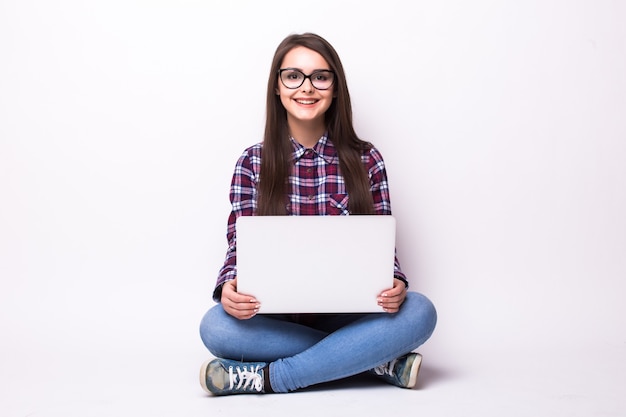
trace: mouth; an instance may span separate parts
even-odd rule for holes
[[[295,99],[295,100],[298,104],[307,105],[311,105],[317,103],[318,100],[308,99]]]

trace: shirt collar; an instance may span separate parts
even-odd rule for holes
[[[324,134],[315,145],[312,150],[328,164],[332,163],[337,155],[336,149],[330,140],[328,139],[328,135]],[[293,157],[294,161],[298,161],[305,153],[309,148],[305,147],[299,143],[291,136],[290,139],[294,148]]]

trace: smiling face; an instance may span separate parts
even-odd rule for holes
[[[325,114],[332,102],[334,94],[334,85],[326,90],[318,90],[311,84],[311,80],[307,78],[300,87],[293,89],[287,88],[279,79],[277,84],[276,91],[287,113],[287,121],[292,134],[299,131],[302,136],[320,137],[325,131]],[[318,53],[301,45],[290,50],[285,56],[280,67],[297,69],[307,76],[316,71],[331,69],[327,61]],[[309,133],[304,135],[303,130]]]

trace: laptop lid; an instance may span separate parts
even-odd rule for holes
[[[393,287],[396,224],[395,217],[386,215],[351,215],[347,216],[242,216],[236,221],[238,293],[253,295],[262,304],[259,313],[349,313],[382,312],[382,308],[377,304],[377,296],[384,290]]]

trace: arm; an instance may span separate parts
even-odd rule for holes
[[[369,152],[369,158],[367,162],[367,166],[370,183],[370,188],[373,198],[375,213],[378,215],[392,215],[389,188],[386,171],[385,164],[381,154],[373,147]],[[404,283],[407,289],[409,285],[404,273],[402,272],[397,255],[394,260],[394,278]]]
[[[260,165],[260,146],[256,145],[246,150],[237,161],[231,182],[230,191],[230,199],[232,208],[228,220],[227,231],[226,238],[227,236],[228,246],[224,263],[219,272],[215,288],[213,294],[213,300],[221,303],[223,296],[224,283],[235,280],[237,275],[236,262],[236,221],[238,217],[245,216],[254,215],[256,208],[256,187]],[[236,291],[236,282],[229,289]]]
[[[379,215],[392,215],[388,182],[384,161],[381,154],[373,147],[370,151],[370,157],[368,163],[368,171],[374,204],[375,213]],[[378,304],[388,313],[394,313],[398,312],[406,296],[408,286],[408,282],[404,274],[401,270],[397,255],[394,259],[394,278],[393,287],[381,292],[377,299]]]

